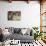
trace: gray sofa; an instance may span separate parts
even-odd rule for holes
[[[8,36],[4,38],[6,39],[10,38],[10,40],[16,39],[14,40],[20,40],[21,43],[28,43],[33,42],[34,38],[32,35],[32,30],[30,33],[31,35],[28,35],[27,33],[23,35],[21,32],[21,29],[23,28],[15,28],[11,27],[10,29],[9,27],[9,32],[12,33]]]

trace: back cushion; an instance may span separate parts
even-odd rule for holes
[[[20,33],[21,29],[19,28],[14,28],[14,33]]]
[[[14,34],[14,27],[9,27],[8,32],[11,32],[9,33]]]
[[[21,31],[21,32],[23,35],[26,34],[27,30],[27,28],[23,28]]]

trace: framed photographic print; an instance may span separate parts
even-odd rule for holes
[[[8,11],[8,20],[10,20],[19,21],[21,18],[21,11]]]

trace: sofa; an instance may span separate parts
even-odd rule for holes
[[[21,43],[30,43],[34,41],[34,38],[32,34],[32,30],[29,30],[29,28],[18,28],[10,27],[9,29],[8,27],[8,32],[10,32],[10,35],[4,38],[7,39],[14,40],[12,39],[16,40],[20,40]],[[22,31],[22,29],[23,29],[23,30]]]

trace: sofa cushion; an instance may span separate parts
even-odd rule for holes
[[[11,39],[20,40],[20,42],[28,42],[26,43],[31,42],[33,42],[31,41],[35,39],[33,38],[35,37],[27,35],[23,35],[15,33],[15,34],[9,36],[10,39],[13,40]]]
[[[9,33],[14,34],[14,27],[9,27],[8,32],[11,32]]]
[[[22,28],[14,28],[14,33],[20,33],[21,29]]]

